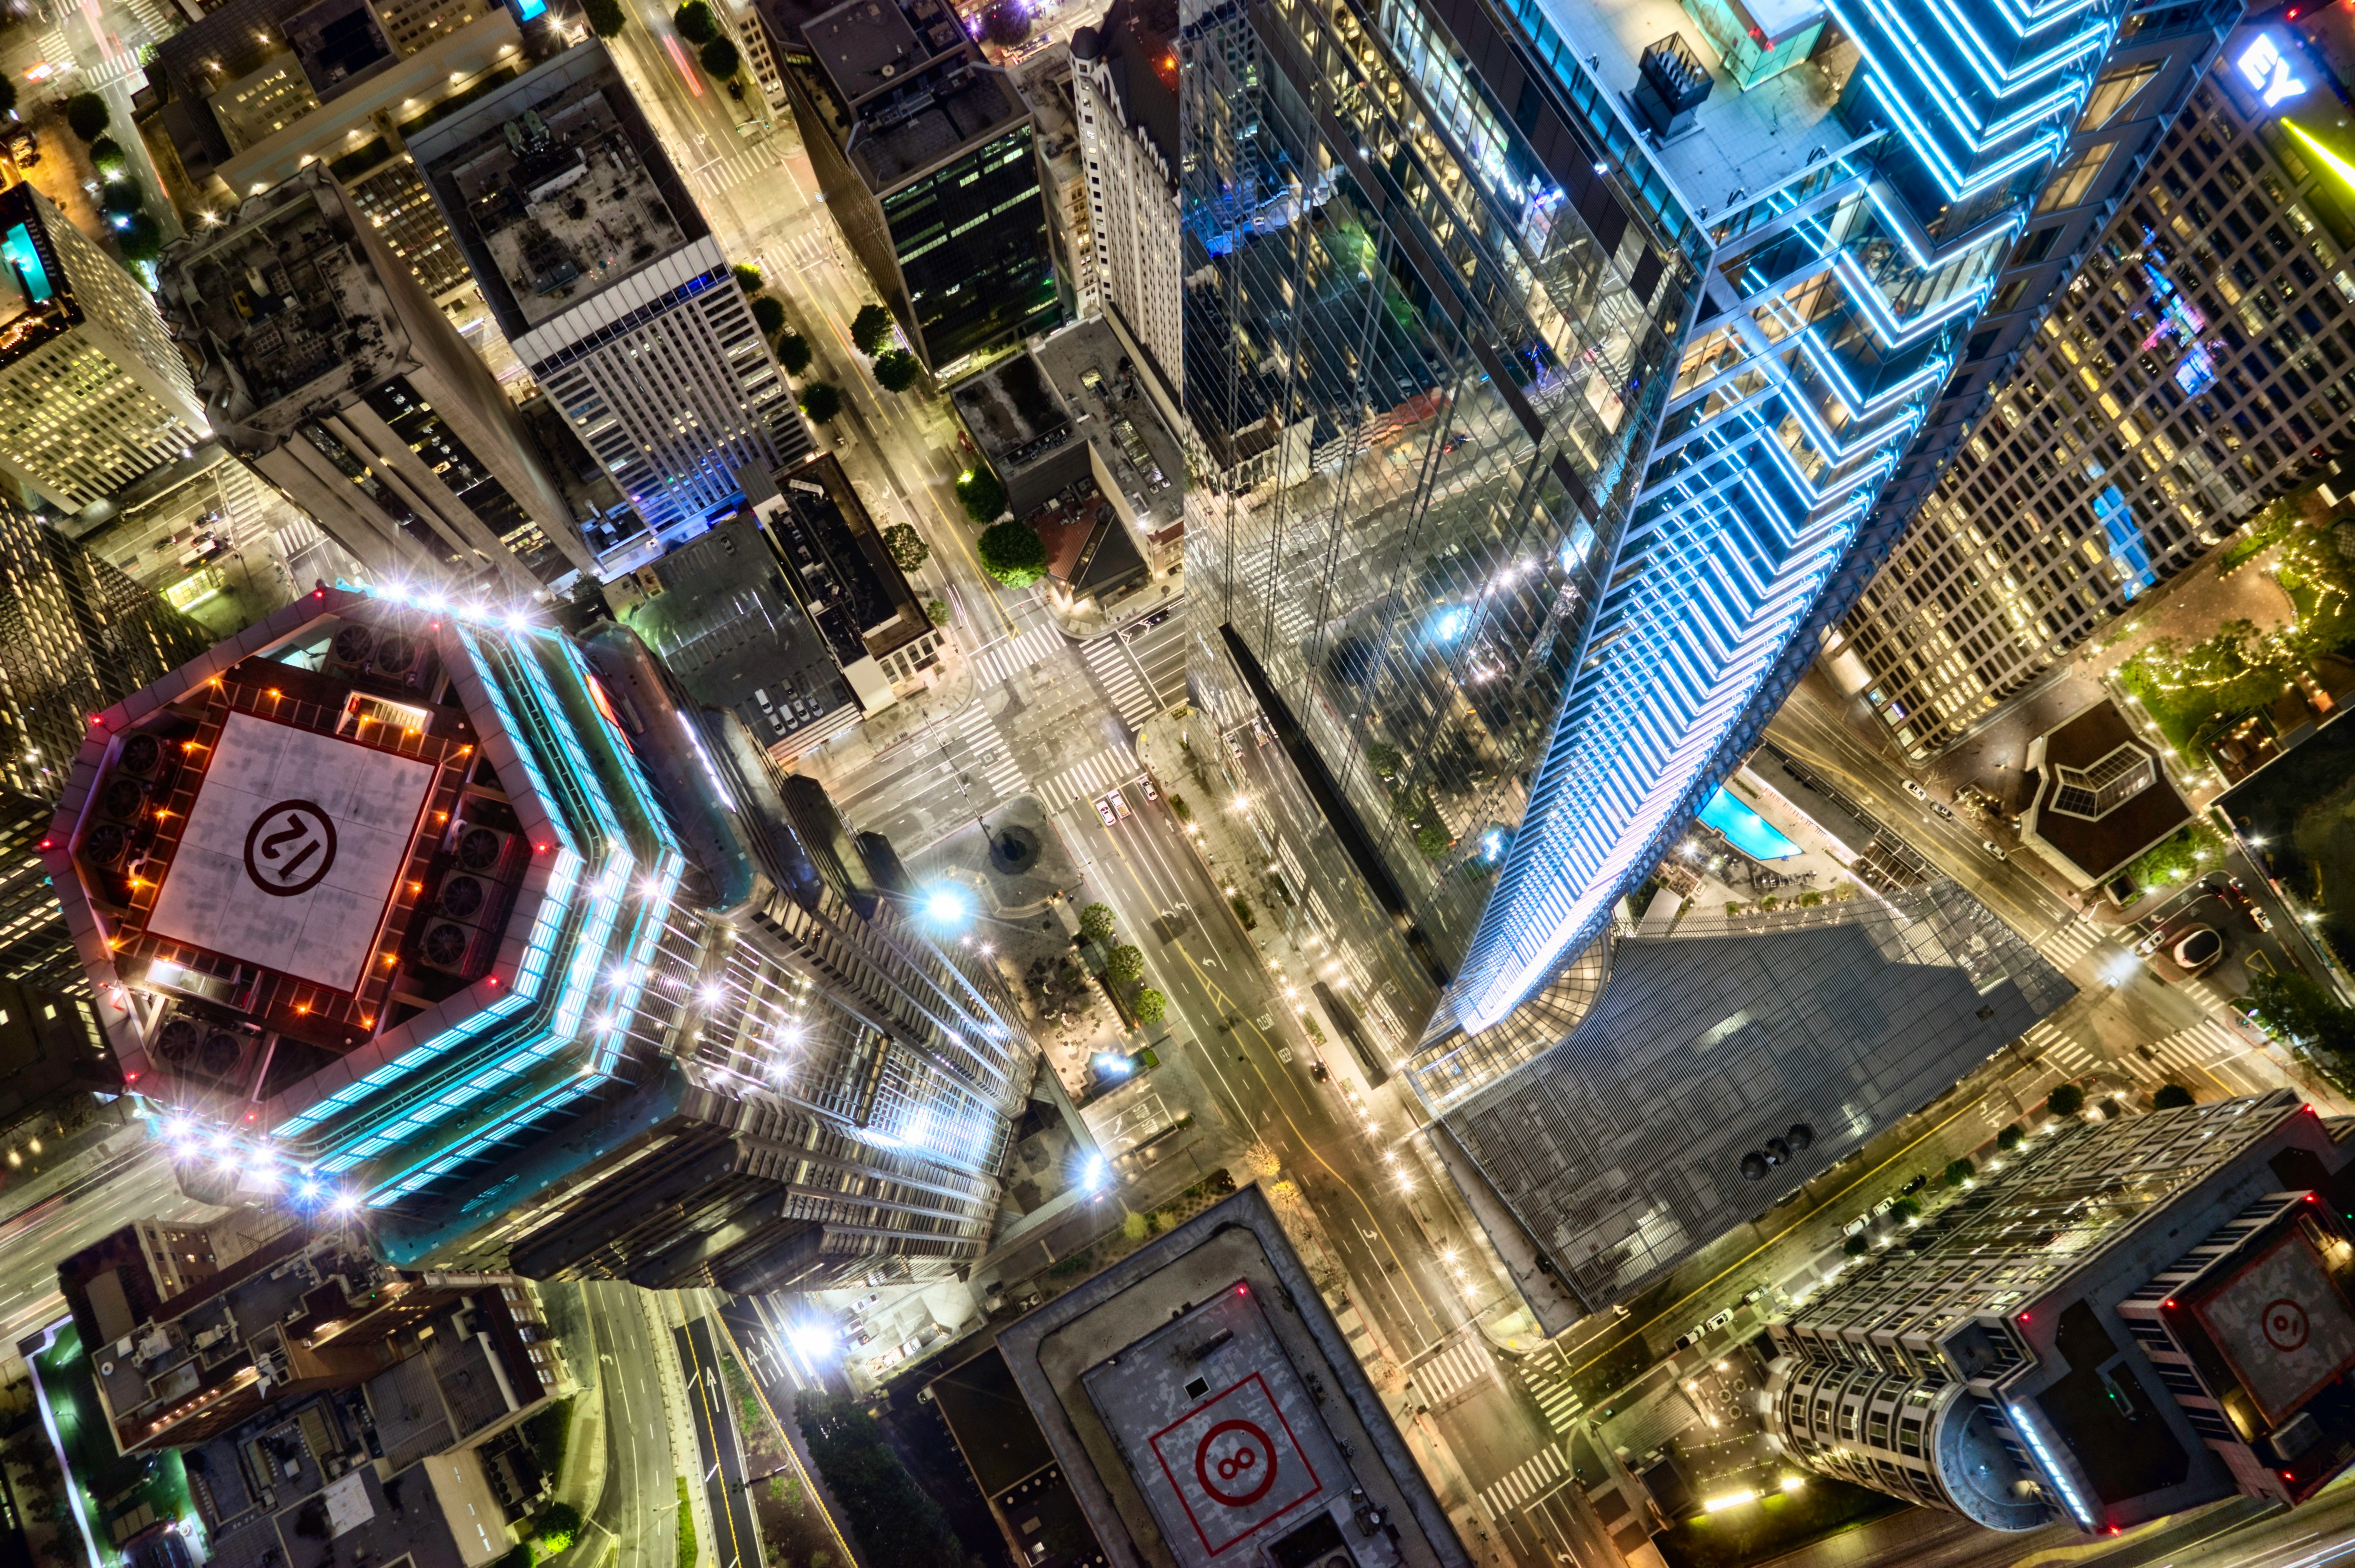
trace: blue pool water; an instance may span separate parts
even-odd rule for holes
[[[1742,852],[1755,859],[1765,860],[1795,857],[1803,850],[1756,813],[1721,787],[1700,814],[1701,820],[1722,834]]]

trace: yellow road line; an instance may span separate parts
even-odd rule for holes
[[[847,1545],[826,1502],[801,1463],[791,1435],[767,1399],[760,1379],[750,1374],[754,1364],[734,1335],[733,1329],[724,1317],[716,1318],[744,1368],[756,1397],[767,1416],[778,1429],[787,1459],[841,1552],[846,1564],[856,1564],[859,1560]]]

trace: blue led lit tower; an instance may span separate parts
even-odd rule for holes
[[[881,842],[854,839],[811,781],[779,777],[733,717],[697,709],[634,635],[609,623],[576,637],[483,608],[322,589],[95,719],[46,849],[112,1045],[134,1090],[160,1110],[186,1187],[214,1199],[272,1196],[358,1217],[387,1262],[508,1259],[520,1272],[752,1289],[898,1277],[977,1256],[996,1212],[998,1170],[1034,1056],[979,951],[934,939]]]
[[[1443,997],[1409,1065],[1436,1110],[1528,1058],[1476,1042],[1589,944],[1743,752],[1900,529],[1986,390],[2239,13],[2239,5],[2141,6],[2116,0],[1236,0],[1185,12],[1186,400],[1203,480],[1188,545],[1206,705],[1225,720],[1263,709],[1321,816]]]

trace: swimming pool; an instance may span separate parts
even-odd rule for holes
[[[1700,814],[1701,820],[1722,834],[1742,853],[1761,861],[1796,857],[1804,851],[1764,819],[1721,787]]]

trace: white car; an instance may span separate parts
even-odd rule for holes
[[[1116,827],[1118,821],[1118,816],[1107,798],[1098,798],[1093,804],[1102,823],[1108,828]]]
[[[1908,779],[1902,781],[1902,787],[1909,794],[1916,798],[1926,802],[1929,798],[1926,790],[1920,784],[1914,781]]]
[[[1982,848],[1987,853],[1998,860],[2008,860],[2007,851],[1992,841],[1982,839]]]
[[[1126,819],[1133,814],[1121,792],[1116,789],[1110,792],[1105,798],[1120,819]]]

